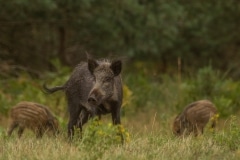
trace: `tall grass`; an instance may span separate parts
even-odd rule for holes
[[[66,140],[65,134],[60,134],[57,138],[45,136],[41,139],[37,139],[31,134],[25,134],[20,140],[15,136],[8,138],[1,136],[0,143],[0,159],[14,160],[17,159],[38,159],[40,160],[57,159],[71,160],[76,159],[85,159],[90,160],[101,159],[105,160],[112,159],[124,159],[133,160],[138,159],[142,160],[149,159],[192,159],[240,159],[239,141],[240,142],[238,137],[240,136],[239,129],[230,126],[237,125],[234,121],[229,120],[229,128],[216,132],[218,133],[213,134],[206,132],[206,134],[199,137],[191,137],[177,138],[170,134],[165,134],[164,131],[169,128],[159,128],[154,131],[145,132],[144,134],[140,134],[137,132],[130,132],[131,137],[130,141],[122,145],[116,141],[116,143],[111,142],[105,138],[100,136],[89,138],[94,132],[85,131],[82,140],[78,139],[71,143]],[[111,134],[106,129],[105,132]],[[87,138],[90,141],[86,141]]]

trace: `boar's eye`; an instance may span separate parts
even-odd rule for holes
[[[96,82],[96,77],[94,75],[91,79],[91,81]]]

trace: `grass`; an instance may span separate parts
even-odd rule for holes
[[[63,84],[67,80],[69,73],[68,69],[66,73],[50,74],[43,79],[31,79],[27,74],[20,77],[0,81],[0,102],[2,106],[0,109],[0,160],[13,160],[17,159],[22,160],[30,159],[43,160],[57,159],[70,160],[79,159],[94,160],[99,159],[106,160],[111,159],[121,160],[170,159],[212,159],[240,159],[240,129],[239,125],[240,121],[238,117],[239,113],[237,109],[239,105],[238,97],[240,88],[240,83],[226,78],[222,78],[220,74],[211,68],[207,67],[199,70],[195,77],[182,77],[181,82],[175,77],[170,77],[166,75],[157,75],[152,77],[146,66],[141,73],[131,73],[123,75],[124,83],[124,98],[122,112],[122,128],[115,127],[111,125],[111,115],[103,116],[101,122],[90,121],[84,128],[84,133],[81,140],[77,134],[73,142],[69,143],[66,137],[66,129],[68,116],[66,110],[66,101],[62,92],[51,95],[45,95],[41,90],[41,85],[45,79],[52,80],[48,82],[51,86]],[[26,131],[21,139],[18,139],[15,131],[12,137],[6,137],[5,133],[7,129],[7,113],[10,108],[17,103],[24,100],[37,102],[48,106],[57,117],[60,123],[61,131],[59,135],[55,137],[44,135],[43,139],[36,139],[32,132]],[[191,137],[178,138],[173,135],[171,131],[172,122],[174,118],[185,106],[193,101],[206,98],[212,100],[216,105],[220,113],[220,117],[216,133],[212,133],[207,128],[204,135],[197,137]],[[121,145],[121,139],[119,142],[119,132],[123,133],[125,143]],[[205,81],[206,76],[209,80]]]
[[[198,137],[191,137],[177,138],[170,133],[169,128],[159,126],[165,126],[160,123],[159,125],[149,124],[145,124],[145,129],[143,126],[142,130],[135,130],[135,126],[128,124],[126,128],[129,128],[130,137],[130,141],[123,144],[117,143],[110,143],[106,138],[96,137],[92,137],[92,143],[88,143],[84,139],[88,137],[91,132],[87,132],[89,126],[85,126],[85,135],[83,136],[83,140],[75,139],[74,142],[70,143],[66,140],[66,134],[63,132],[56,138],[45,135],[42,139],[36,139],[32,133],[28,132],[19,140],[15,134],[13,137],[7,138],[1,133],[0,145],[0,159],[12,160],[19,159],[19,160],[32,159],[44,160],[57,159],[69,160],[78,159],[94,160],[99,159],[105,160],[112,159],[124,160],[126,159],[131,160],[140,159],[138,160],[153,159],[197,159],[240,159],[239,140],[235,147],[231,147],[232,143],[236,142],[236,138],[238,138],[240,134],[239,132],[235,135],[236,128],[232,127],[226,128],[226,130],[220,130],[214,134],[207,132],[203,135]],[[228,120],[229,126],[236,125],[236,123]],[[109,124],[103,121],[103,125],[107,125]],[[165,133],[167,129],[169,132]],[[140,126],[136,127],[140,129]]]

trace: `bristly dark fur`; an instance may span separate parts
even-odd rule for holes
[[[99,116],[110,113],[112,114],[112,118],[113,124],[120,124],[120,111],[122,103],[122,82],[121,78],[120,73],[122,69],[122,62],[118,60],[112,61],[106,59],[96,60],[92,59],[88,59],[88,61],[79,63],[75,68],[67,82],[63,86],[59,86],[51,88],[47,88],[44,84],[43,88],[46,92],[51,93],[59,90],[63,90],[65,92],[68,104],[69,117],[68,128],[68,135],[71,140],[74,133],[74,126],[79,127],[82,131],[82,126],[91,118],[96,115]]]

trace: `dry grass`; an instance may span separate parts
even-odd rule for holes
[[[79,143],[78,145],[74,144],[71,145],[60,137],[54,139],[44,138],[40,140],[33,138],[26,137],[19,140],[15,138],[5,140],[1,139],[1,154],[0,159],[14,160],[19,159],[36,159],[40,160],[55,159],[71,160],[76,159],[123,159],[133,160],[137,159],[141,160],[148,159],[236,159],[240,158],[239,150],[235,151],[230,151],[227,147],[218,145],[210,138],[205,137],[193,138],[191,137],[183,139],[178,139],[170,137],[163,137],[159,134],[160,135],[151,135],[139,136],[133,137],[130,143],[123,145],[111,145],[111,147],[101,146],[93,146],[92,145],[93,149],[86,150],[84,144]]]
[[[207,131],[205,135],[198,137],[193,137],[177,138],[172,135],[168,123],[170,122],[161,122],[157,117],[152,116],[149,120],[144,119],[133,122],[134,118],[131,120],[123,119],[123,122],[130,133],[131,141],[122,145],[118,143],[114,144],[110,144],[105,140],[93,139],[93,143],[89,144],[79,140],[77,140],[69,144],[66,138],[65,130],[57,138],[45,136],[41,139],[36,139],[32,133],[28,132],[20,139],[17,138],[16,134],[12,137],[6,137],[1,133],[0,146],[0,159],[13,160],[19,159],[20,160],[24,159],[51,160],[55,159],[70,160],[79,159],[94,160],[98,159],[107,160],[113,159],[124,160],[142,160],[149,159],[153,160],[166,159],[205,159],[240,159],[240,150],[237,148],[232,149],[228,146],[234,139],[234,137],[227,139],[226,143],[221,142],[224,135],[234,133],[233,129],[225,130],[219,130],[215,135],[211,134]],[[103,123],[107,125],[108,121],[104,119]],[[142,114],[135,117],[137,119],[143,116]]]

